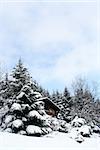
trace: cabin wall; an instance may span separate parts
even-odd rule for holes
[[[57,116],[58,112],[59,111],[55,110],[55,108],[51,105],[47,103],[45,103],[45,109],[47,114],[54,117],[55,116]]]

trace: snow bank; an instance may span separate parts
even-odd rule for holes
[[[53,132],[51,134],[45,135],[49,137],[31,137],[19,135],[18,134],[4,133],[0,132],[0,149],[3,150],[34,150],[32,149],[39,150],[71,150],[99,150],[100,148],[100,137],[96,136],[90,137],[92,138],[87,138],[84,142],[80,144],[73,140],[68,137],[68,134],[65,133]]]

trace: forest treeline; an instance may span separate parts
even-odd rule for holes
[[[67,84],[62,93],[57,90],[52,92],[52,94],[47,90],[46,90],[40,85],[39,85],[37,81],[33,80],[31,76],[26,67],[25,68],[23,64],[21,60],[21,58],[18,63],[15,67],[10,75],[9,76],[7,72],[3,77],[1,75],[0,80],[0,109],[9,103],[13,103],[11,101],[11,99],[15,100],[18,95],[21,88],[22,89],[24,85],[27,85],[34,91],[41,93],[42,96],[43,94],[43,97],[47,97],[57,105],[60,109],[60,111],[57,117],[57,118],[62,119],[68,122],[70,122],[76,115],[80,117],[85,118],[87,122],[92,122],[100,126],[100,98],[97,98],[93,91],[93,89],[91,90],[85,80],[81,78],[76,79],[74,83],[73,84],[73,88],[74,94],[72,95],[68,89],[67,86]],[[31,100],[31,95],[30,98]]]

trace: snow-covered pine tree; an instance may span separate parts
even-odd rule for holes
[[[17,92],[18,95],[18,93],[24,85],[30,84],[31,77],[30,76],[26,67],[24,67],[21,59],[19,59],[18,63],[13,70],[11,76],[13,77],[13,81],[10,83],[12,87],[14,94],[15,96]]]
[[[56,104],[57,104],[57,96],[55,92],[54,90],[51,96],[52,101]]]
[[[6,100],[9,96],[9,86],[10,88],[9,83],[10,85],[8,77],[8,73],[6,73],[4,79],[2,79],[2,81],[0,83],[0,96],[2,100],[2,106],[6,104],[4,103],[8,102]]]
[[[82,101],[83,99],[83,105],[81,111],[80,115],[81,113],[81,117],[84,117],[87,121],[88,122],[92,121],[93,119],[94,121],[95,114],[95,110],[94,105],[95,107],[94,102],[94,98],[90,90],[88,89],[86,89],[83,94]]]
[[[63,108],[62,101],[62,93],[60,93],[57,89],[55,92],[54,90],[51,96],[51,100],[61,109]]]
[[[43,96],[47,97],[51,99],[51,95],[50,95],[49,91],[44,89],[42,93],[43,95]]]
[[[100,99],[97,99],[94,104],[95,105],[95,109],[94,112],[95,110],[94,116],[95,114],[94,118],[95,122],[100,126]]]
[[[78,79],[74,84],[75,88],[74,86],[74,94],[73,103],[72,112],[71,110],[72,115],[76,115],[76,114],[80,117],[81,117],[85,118],[87,122],[89,122],[93,120],[94,120],[95,113],[94,108],[95,110],[94,105],[94,97],[85,80],[81,79]]]
[[[34,88],[34,83],[33,83],[29,74],[27,70],[23,65],[20,59],[12,74],[12,78],[10,81],[9,92],[8,90],[9,96],[5,100],[7,101],[0,111],[1,126],[1,130],[10,132],[28,135],[33,135],[38,136],[46,134],[52,131],[52,130],[48,121],[48,117],[49,118],[45,111],[44,106],[44,102],[40,99],[43,98],[43,97],[40,92],[36,92],[39,90],[34,90],[39,87],[36,86],[35,89]]]
[[[72,100],[69,92],[66,86],[63,93],[63,94],[58,91],[58,89],[55,93],[54,91],[51,98],[54,103],[60,108],[60,113],[59,111],[58,117],[59,119],[63,119],[67,121],[70,121],[71,116],[70,118],[69,116],[72,104]]]
[[[65,87],[62,97],[62,105],[63,107],[61,112],[64,120],[68,121],[69,122],[71,117],[70,116],[71,106],[73,105],[71,97],[69,92],[67,88],[68,87]]]

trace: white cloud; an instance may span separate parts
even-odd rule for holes
[[[97,57],[97,53],[96,46],[97,45],[94,44],[86,46],[82,45],[78,47],[78,46],[73,50],[75,51],[72,51],[59,59],[56,65],[54,71],[55,69],[55,78],[59,78],[60,80],[60,78],[64,81],[69,81],[69,82],[73,79],[78,75],[88,76],[88,74],[98,72],[100,73],[100,64],[98,64]]]
[[[58,80],[58,82],[66,83],[70,82],[73,78],[79,74],[89,75],[95,72],[99,74],[100,72],[98,57],[97,46],[97,8],[96,3],[69,3],[64,6],[64,5],[49,4],[45,3],[40,5],[27,3],[29,5],[23,5],[20,3],[15,4],[10,3],[9,5],[2,6],[0,10],[0,43],[1,61],[6,59],[8,64],[13,62],[14,56],[19,57],[22,53],[25,61],[26,60],[32,73],[34,77],[40,79],[41,84],[48,83],[52,82],[52,86],[54,80]],[[42,67],[45,62],[48,67]],[[49,64],[53,64],[50,66],[49,68]],[[32,55],[34,56],[32,59]]]

